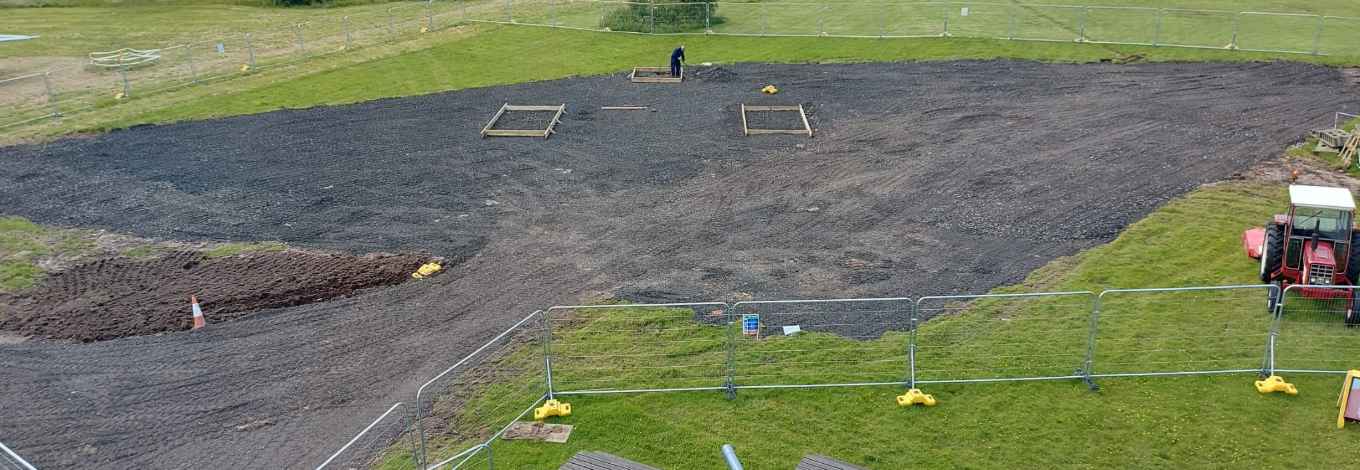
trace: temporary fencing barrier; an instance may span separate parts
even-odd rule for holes
[[[1342,374],[1355,367],[1360,354],[1360,314],[1357,310],[1360,290],[1353,286],[1294,286],[1285,288],[1272,334],[1272,346],[1269,367],[1273,372],[1290,373],[1327,373]]]
[[[1055,380],[1094,381],[1116,377],[1225,374],[1271,375],[1277,372],[1343,373],[1360,351],[1360,326],[1360,316],[1354,309],[1360,290],[1347,286],[1298,286],[1253,285],[1038,293],[1011,293],[889,298],[557,306],[529,315],[423,385],[417,392],[412,417],[413,451],[420,468],[480,468],[492,465],[491,444],[512,424],[546,402],[576,395],[716,391],[734,394],[745,389],[887,386],[914,389],[926,384]],[[352,442],[335,455],[353,452]]]

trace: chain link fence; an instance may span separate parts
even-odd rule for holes
[[[402,3],[380,11],[348,16],[319,16],[307,21],[236,34],[214,34],[194,42],[170,44],[149,51],[154,58],[124,65],[107,64],[34,71],[0,79],[0,130],[49,122],[66,115],[106,108],[129,100],[190,86],[208,84],[270,70],[294,67],[311,60],[374,45],[399,41],[466,22],[534,25],[581,30],[658,34],[702,34],[752,36],[809,36],[883,38],[954,37],[1223,49],[1322,55],[1360,55],[1360,18],[1292,13],[1135,7],[973,2],[880,2],[820,3],[789,1],[680,3],[598,0],[464,0]]]
[[[1007,293],[893,298],[558,306],[531,314],[419,388],[410,419],[395,419],[396,405],[338,451],[334,462],[381,462],[389,468],[491,468],[491,445],[513,424],[547,401],[577,395],[631,394],[652,392],[723,391],[731,396],[747,389],[882,386],[916,388],[928,384],[1080,379],[1095,388],[1095,378],[1215,374],[1342,373],[1360,353],[1360,315],[1355,309],[1360,289],[1348,286],[1297,286],[1253,285],[1038,293]],[[398,444],[381,451],[382,436]]]

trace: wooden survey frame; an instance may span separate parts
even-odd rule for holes
[[[634,67],[629,76],[630,81],[634,83],[682,83],[685,73],[684,68],[682,65],[679,77],[666,76],[662,77],[639,77],[637,72],[664,72],[669,76],[670,67]]]
[[[744,136],[767,134],[787,134],[813,136],[813,132],[807,119],[804,109],[801,104],[796,106],[750,106],[743,104],[741,106],[741,117],[743,132]],[[803,129],[754,129],[749,127],[747,117],[748,111],[775,111],[786,112],[797,111],[800,117],[804,127]]]
[[[560,118],[564,114],[565,104],[554,106],[532,106],[510,105],[506,102],[480,132],[483,138],[490,136],[523,137],[542,137],[546,139],[555,132],[555,125],[560,122]],[[557,111],[545,129],[537,130],[491,129],[506,111]]]

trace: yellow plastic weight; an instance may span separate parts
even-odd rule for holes
[[[557,401],[553,399],[545,401],[544,405],[534,410],[534,419],[540,421],[552,416],[569,416],[571,413],[571,404]]]
[[[775,94],[779,91],[775,86],[771,85],[768,85],[761,89],[762,93],[769,94]]]
[[[1299,394],[1296,385],[1286,382],[1281,376],[1273,375],[1263,380],[1259,380],[1254,382],[1257,391],[1262,394],[1267,394],[1279,392],[1292,396]]]
[[[416,272],[412,274],[412,277],[416,279],[424,279],[436,273],[442,269],[442,266],[438,263],[431,262],[421,265]]]
[[[915,388],[908,390],[905,394],[895,397],[899,406],[904,406],[923,405],[928,407],[935,406],[937,402],[933,395],[926,394],[920,390]]]

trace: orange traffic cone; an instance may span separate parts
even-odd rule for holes
[[[195,295],[191,295],[191,303],[193,323],[192,329],[196,330],[204,327],[206,323],[198,302]]]

